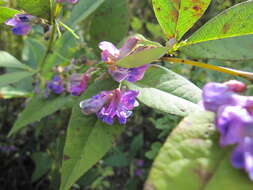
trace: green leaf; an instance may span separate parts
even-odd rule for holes
[[[61,181],[61,185],[60,190],[69,190],[72,185],[90,168],[105,155],[107,151],[111,148],[115,138],[118,136],[124,127],[117,124],[110,126],[97,120],[95,114],[91,116],[87,116],[82,113],[78,104],[73,108],[73,109],[70,121],[68,128],[66,141],[64,149],[64,155],[62,168],[61,173],[62,174]],[[83,97],[80,98],[80,100],[87,99],[103,90],[109,90],[115,88],[115,83],[110,80],[103,80],[95,83],[88,88]]]
[[[62,37],[58,40],[57,41],[54,47],[54,53],[49,55],[49,57],[47,60],[47,64],[45,64],[44,69],[44,75],[50,73],[53,66],[61,64],[65,62],[69,63],[74,56],[77,50],[78,45],[77,41],[71,33],[67,32],[65,32]]]
[[[126,156],[122,151],[115,149],[112,154],[113,155],[111,155],[107,157],[103,160],[105,165],[113,167],[125,167],[129,166],[129,161]]]
[[[226,189],[235,190],[251,190],[253,186],[251,182],[246,175],[243,170],[239,170],[232,168],[229,158],[229,149],[221,148],[218,144],[218,135],[213,124],[214,120],[214,115],[209,112],[195,112],[183,120],[179,125],[170,135],[161,149],[154,163],[145,186],[145,190],[155,189],[164,190],[172,189],[181,190],[195,190],[199,189],[204,190],[228,190]]]
[[[47,19],[51,18],[50,17],[50,0],[17,0],[17,7],[23,10],[32,15]]]
[[[47,99],[43,97],[34,96],[26,106],[25,108],[20,114],[14,125],[9,133],[9,136],[14,134],[23,128],[27,125],[39,120],[46,116],[47,116],[55,112],[60,109],[69,102],[71,101],[71,97],[65,97],[63,96],[52,99]]]
[[[150,150],[145,153],[145,157],[146,157],[151,160],[155,160],[154,159],[157,155],[161,147],[161,143],[159,142],[154,142],[153,144],[152,142],[151,149],[152,150]]]
[[[140,94],[139,94],[138,98],[141,102],[150,107],[164,112],[177,115],[184,116],[196,110],[199,110],[199,106],[196,104],[201,98],[201,90],[193,84],[181,76],[163,67],[159,66],[151,66],[145,74],[144,78],[140,81],[133,83],[126,82],[128,87],[133,90],[138,90]]]
[[[27,38],[26,40],[25,38],[25,48],[26,48],[23,53],[23,56],[26,61],[27,64],[33,68],[36,68],[39,63],[43,58],[44,54],[45,54],[46,50],[45,46],[39,41],[31,38]]]
[[[116,62],[116,65],[126,68],[132,68],[144,65],[144,64],[148,64],[154,61],[155,61],[161,57],[167,52],[169,48],[165,47],[155,47],[150,49],[149,49],[137,52],[138,53],[131,54],[123,58]]]
[[[0,86],[5,86],[19,81],[23,79],[31,76],[35,74],[35,72],[20,71],[18,72],[13,72],[1,75],[0,76]]]
[[[212,0],[181,0],[180,3],[179,15],[178,18],[176,30],[177,34],[177,39],[179,39],[195,24],[204,13],[208,7],[211,1]]]
[[[216,40],[224,38],[235,37],[244,35],[253,34],[253,1],[247,1],[242,3],[241,3],[234,6],[224,11],[215,17],[205,24],[198,30],[187,40],[185,44],[183,42],[182,44],[183,46],[193,44],[199,43],[212,40]]]
[[[153,7],[157,18],[159,23],[161,26],[165,34],[168,39],[174,38],[174,37],[179,40],[194,24],[202,16],[209,5],[211,1],[212,0],[195,0],[191,1],[187,0],[153,0]]]
[[[73,9],[70,16],[69,20],[67,21],[68,25],[72,26],[76,26],[75,25],[83,20],[84,20],[96,10],[105,0],[82,0],[78,2],[78,3]]]
[[[33,173],[32,178],[32,182],[34,182],[41,178],[44,175],[50,170],[52,162],[52,160],[49,156],[48,153],[44,152],[36,152],[32,154],[31,157],[32,158],[34,162],[36,167],[35,166],[35,171]]]
[[[20,62],[14,57],[7,52],[3,51],[0,51],[0,67],[18,68],[19,69],[31,70],[31,68],[24,64],[23,64]]]
[[[20,13],[20,11],[13,9],[5,7],[0,7],[0,24],[4,23],[6,21],[11,18],[15,15],[19,13]]]
[[[184,53],[186,55],[192,58],[197,59],[218,59],[223,60],[238,61],[242,61],[249,60],[253,59],[252,49],[253,45],[253,35],[246,35],[244,36],[234,37],[230,38],[226,38],[217,40],[213,40],[205,42],[194,44],[180,48],[180,51]]]
[[[218,59],[229,60],[233,61],[248,60],[253,58],[251,51],[253,43],[252,42],[253,36],[249,34],[253,34],[253,1],[248,1],[236,5],[226,10],[208,22],[192,35],[187,41],[180,44],[182,46],[178,49],[188,56],[199,59],[213,58]]]
[[[97,48],[98,47],[98,43],[102,41],[108,41],[116,44],[122,40],[124,38],[128,31],[129,25],[129,20],[128,1],[126,0],[106,0],[96,11],[91,21],[90,32],[91,38],[91,42],[92,46]]]
[[[139,135],[134,137],[130,145],[129,157],[131,158],[131,159],[135,157],[138,152],[139,151],[141,150],[144,142],[143,135],[142,133],[140,134]]]
[[[5,5],[7,3],[3,0],[0,0],[0,5]]]
[[[31,96],[31,93],[25,90],[20,88],[16,88],[11,86],[6,86],[4,87],[0,87],[0,100],[1,98],[5,99],[16,98],[27,97]]]
[[[156,17],[166,36],[169,39],[176,37],[176,30],[178,15],[179,1],[175,2],[177,1],[165,0],[152,0],[154,10]],[[174,1],[175,3],[173,3]]]

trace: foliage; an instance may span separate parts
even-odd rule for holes
[[[218,144],[218,135],[213,124],[215,120],[210,113],[204,112],[201,105],[202,85],[210,81],[223,81],[235,77],[253,81],[250,64],[252,59],[253,4],[251,0],[232,5],[234,1],[216,2],[209,0],[163,0],[141,1],[113,0],[82,0],[78,2],[53,0],[14,0],[0,1],[0,49],[0,96],[1,100],[0,113],[1,122],[0,129],[0,154],[4,155],[3,168],[9,165],[9,158],[11,167],[21,169],[24,175],[19,176],[10,169],[7,182],[3,185],[3,189],[58,189],[62,190],[75,189],[141,189],[145,182],[145,190],[159,189],[205,189],[209,190],[226,188],[248,190],[253,185],[242,172],[231,167],[229,160],[230,148],[221,149]],[[26,181],[23,186],[8,182],[13,175],[16,181]],[[7,26],[5,22],[10,19],[14,19],[15,23]],[[102,41],[113,42],[116,47],[108,43],[100,45]],[[127,94],[128,92],[139,94],[136,98]],[[113,125],[108,125],[110,116],[113,120]],[[24,169],[26,160],[31,164]],[[30,19],[26,14],[37,16]],[[178,126],[178,121],[185,117]],[[0,176],[1,181],[6,177]]]

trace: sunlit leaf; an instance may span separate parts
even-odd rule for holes
[[[248,1],[241,3],[234,6],[224,11],[209,21],[205,24],[198,30],[187,40],[185,44],[183,42],[182,46],[187,45],[199,43],[212,40],[217,40],[225,38],[234,37],[251,34],[253,34],[253,1]]]
[[[253,186],[252,182],[248,178],[244,171],[232,168],[229,158],[230,154],[230,149],[221,148],[218,144],[218,135],[213,124],[214,120],[214,116],[212,113],[204,112],[195,112],[181,122],[170,135],[161,149],[154,163],[145,186],[145,190],[155,189],[164,190],[172,189],[181,190],[194,190],[198,189],[207,190],[224,190],[228,189],[233,190],[251,190]]]
[[[146,72],[145,76],[142,80],[135,83],[127,83],[127,86],[131,89],[138,90],[140,94],[139,93],[138,99],[144,104],[152,108],[168,113],[183,116],[187,115],[194,111],[199,110],[199,106],[196,103],[200,100],[201,94],[201,90],[193,84],[184,78],[169,70],[165,68],[158,66],[153,66]]]
[[[153,0],[153,5],[156,16],[165,34],[168,39],[174,38],[174,37],[179,40],[198,20],[204,13],[209,5],[211,1],[212,0]]]
[[[3,86],[5,87],[0,87],[0,99],[5,99],[16,98],[27,97],[31,96],[31,93],[23,89],[13,87],[9,86]]]
[[[4,23],[6,21],[11,18],[16,14],[20,13],[20,11],[13,9],[5,7],[0,7],[0,24]]]
[[[0,51],[0,67],[18,68],[19,69],[31,70],[31,68],[24,64],[23,64],[14,57],[7,52],[3,51]]]
[[[23,79],[31,76],[35,74],[35,72],[20,71],[18,72],[13,72],[1,75],[0,76],[0,87],[3,86],[5,86],[19,81]]]
[[[249,60],[253,59],[253,53],[252,55],[253,45],[253,35],[246,35],[242,36],[229,38],[225,38],[217,40],[213,40],[199,43],[186,46],[180,49],[183,53],[192,58],[201,59],[219,59],[223,60],[240,61]]]

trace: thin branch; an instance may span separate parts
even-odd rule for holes
[[[163,57],[162,60],[167,62],[174,63],[180,63],[195,66],[202,68],[216,71],[224,73],[235,76],[244,78],[252,82],[253,82],[253,73],[241,71],[235,69],[227,68],[225,67],[212,65],[200,62],[188,60],[177,58]]]

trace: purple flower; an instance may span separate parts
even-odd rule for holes
[[[111,76],[118,82],[125,80],[126,80],[130,82],[135,82],[142,79],[144,76],[145,72],[148,68],[151,65],[147,64],[139,67],[126,69],[127,68],[117,67],[109,67],[108,71]]]
[[[110,125],[112,125],[114,121],[115,118],[117,118],[120,124],[125,124],[127,119],[132,113],[132,111],[131,111],[134,107],[138,106],[138,102],[136,100],[138,93],[139,92],[131,90],[125,91],[126,90],[114,89],[116,90],[108,91],[104,91],[89,99],[80,102],[80,106],[84,114],[89,114],[96,113],[97,117],[104,122]]]
[[[89,76],[86,74],[75,74],[77,73],[71,75],[70,80],[68,84],[68,92],[69,92],[74,96],[78,96],[83,92],[86,90],[89,79]]]
[[[136,169],[134,173],[135,175],[135,176],[139,177],[142,176],[143,172],[142,169]]]
[[[222,84],[225,84],[231,91],[236,92],[244,92],[246,89],[246,85],[243,83],[239,81],[233,80],[229,80],[231,81],[228,81]]]
[[[202,98],[203,96],[203,104],[206,110],[216,112],[221,105],[228,104],[232,104],[233,100],[234,91],[233,93],[229,88],[229,87],[224,84],[210,82],[204,86],[203,91]]]
[[[130,82],[136,82],[137,80],[141,80],[143,77],[145,72],[149,66],[149,64],[144,65],[139,67],[133,68],[128,69],[117,66],[114,65],[115,62],[132,53],[137,53],[135,52],[141,51],[145,49],[152,48],[150,47],[145,47],[147,46],[139,47],[135,48],[140,40],[140,39],[136,37],[130,37],[123,45],[120,49],[117,49],[112,43],[104,41],[99,44],[99,48],[102,50],[101,55],[101,60],[111,65],[113,65],[109,67],[109,73],[114,79],[115,80],[119,82],[123,80],[126,80]]]
[[[62,94],[60,93],[64,92],[65,88],[64,87],[64,83],[60,76],[56,75],[55,75],[50,82],[47,83],[47,90],[51,91],[56,94]]]
[[[232,154],[231,159],[231,160],[233,167],[240,169],[245,169],[245,170],[248,174],[249,178],[253,181],[253,138],[247,137],[245,137],[241,142],[235,149]]]
[[[216,116],[216,126],[221,135],[220,140],[220,144],[221,146],[225,146],[231,144],[239,143],[244,137],[248,135],[252,135],[253,137],[253,116],[244,108],[240,106],[222,106],[224,107],[220,108]]]
[[[12,145],[10,146],[0,146],[0,152],[2,152],[8,154],[12,152],[14,152],[18,149],[14,146]]]
[[[237,92],[243,92],[246,90],[246,86],[242,83],[238,81],[229,81],[223,84],[215,83],[209,83],[204,87],[203,94],[203,102],[204,106],[207,110],[215,112],[216,114],[215,124],[220,134],[220,145],[223,146],[235,144],[237,145],[235,149],[232,154],[231,159],[232,165],[236,168],[244,169],[248,174],[250,179],[253,181],[253,97],[247,96],[242,96],[237,94]]]
[[[144,160],[141,160],[141,159],[137,161],[136,165],[139,167],[143,167],[144,165]]]
[[[202,93],[203,100],[203,104],[206,110],[217,112],[220,106],[225,105],[248,105],[253,101],[252,98],[238,95],[234,92],[241,92],[245,90],[246,88],[244,84],[238,81],[228,81],[228,82],[221,84],[222,83],[217,83],[211,82],[205,85],[203,89],[203,95]]]
[[[60,3],[65,2],[73,4],[77,4],[75,3],[79,2],[79,0],[56,0],[56,2]]]
[[[29,33],[31,31],[32,27],[31,25],[33,20],[35,19],[35,17],[31,15],[27,14],[17,14],[12,18],[6,21],[5,24],[13,27],[12,30],[13,34],[18,35],[25,35]]]

